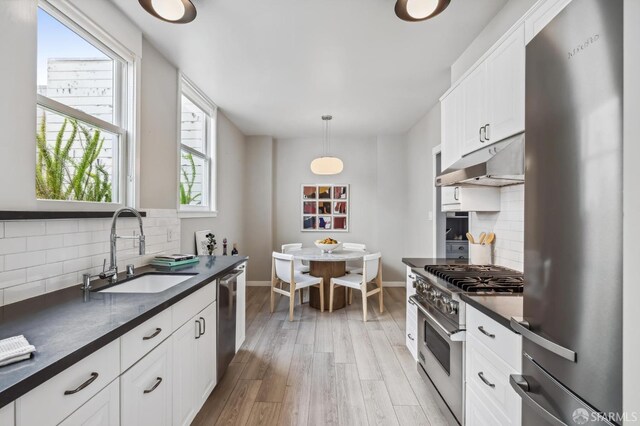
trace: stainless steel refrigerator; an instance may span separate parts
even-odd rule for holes
[[[574,0],[526,46],[526,124],[524,317],[522,321],[511,320],[511,326],[523,336],[523,375],[510,377],[511,384],[523,400],[523,425],[564,424],[599,424],[620,423],[622,404],[622,160],[623,0]]]

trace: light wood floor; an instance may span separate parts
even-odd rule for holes
[[[362,322],[361,297],[354,291],[354,303],[345,309],[321,313],[308,305],[306,292],[304,305],[296,305],[294,322],[288,322],[288,299],[280,296],[275,313],[269,314],[269,287],[249,287],[247,295],[247,334],[245,343],[194,421],[194,425],[440,425],[446,424],[430,392],[418,374],[415,363],[405,346],[405,290],[401,288],[385,288],[385,312],[381,314],[377,306],[377,297],[369,297],[369,317],[367,323]]]

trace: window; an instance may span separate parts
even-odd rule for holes
[[[215,212],[215,179],[212,170],[214,162],[213,156],[215,152],[215,130],[216,106],[191,83],[186,78],[181,77],[181,91],[179,105],[179,186],[178,190],[179,210],[183,212],[203,213]]]
[[[42,0],[38,13],[36,169],[36,197],[41,200],[55,200],[131,204],[131,198],[127,199],[128,166],[127,122],[131,122],[128,114],[134,109],[129,106],[132,98],[127,82],[131,77],[133,59],[126,60],[115,51],[119,49],[112,42],[110,46],[97,38],[102,32],[76,11],[78,19],[74,20]],[[86,23],[82,28],[77,22]]]

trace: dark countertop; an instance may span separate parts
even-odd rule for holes
[[[468,265],[469,263],[468,259],[456,259],[434,258],[403,258],[402,261],[404,264],[412,268],[424,268],[424,266],[429,265]]]
[[[516,295],[511,294],[509,295],[502,294],[482,295],[464,294],[459,295],[462,300],[510,330],[510,317],[522,317],[523,313],[523,298],[522,294]]]
[[[98,293],[92,290],[87,301],[83,301],[83,292],[75,286],[5,306],[0,308],[0,339],[22,334],[36,347],[36,351],[30,360],[0,367],[0,408],[8,404],[87,356],[110,343],[150,318],[191,294],[246,260],[246,257],[216,257],[202,256],[199,264],[169,269],[149,266],[138,268],[135,275],[140,275],[146,272],[162,272],[194,274],[191,278],[163,292],[157,293]],[[94,290],[103,287],[106,282],[99,280],[92,283]]]

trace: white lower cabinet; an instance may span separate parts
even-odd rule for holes
[[[215,304],[210,304],[175,332],[172,337],[173,355],[173,425],[189,425],[210,394],[216,384],[216,341],[215,337],[216,329],[216,317]]]
[[[59,426],[118,426],[120,423],[120,403],[119,405],[120,393],[119,380],[117,379],[112,382],[104,389],[94,396],[86,403],[61,423]]]
[[[414,286],[415,276],[410,267],[406,266],[406,295],[407,299],[406,310],[406,346],[413,357],[417,362],[417,355],[418,351],[417,346],[418,337],[417,328],[417,309],[415,305],[409,303],[409,297],[417,292]]]
[[[170,340],[166,340],[155,348],[129,370],[121,376],[121,426],[168,426],[172,424],[172,398],[173,394],[172,377],[172,353]]]
[[[1,408],[0,409],[0,425],[5,426],[15,426],[15,407],[14,403],[11,403]]]
[[[246,333],[246,292],[247,270],[247,263],[245,262],[237,268],[243,271],[237,278],[236,301],[237,299],[236,337],[236,352],[238,351],[244,342]]]

